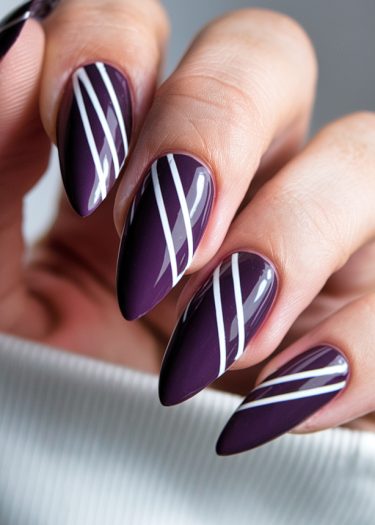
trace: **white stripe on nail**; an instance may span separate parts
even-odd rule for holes
[[[310,370],[305,371],[283,376],[266,381],[258,385],[253,391],[263,388],[284,383],[292,381],[296,381],[304,379],[319,377],[330,375],[339,374],[343,374],[347,373],[348,369],[348,363],[344,363],[338,365],[330,366],[318,369]]]
[[[237,316],[238,332],[238,346],[237,353],[235,358],[236,360],[243,354],[245,341],[244,313],[243,308],[242,294],[240,277],[239,268],[239,253],[233,253],[231,260],[231,266],[233,282]]]
[[[125,153],[125,157],[122,163],[123,166],[126,157],[128,154],[128,140],[124,120],[122,112],[120,107],[119,102],[112,84],[111,80],[103,63],[97,62],[96,66],[99,72],[106,87],[115,111],[116,116],[120,129],[123,141]],[[118,173],[115,175],[118,176]]]
[[[157,170],[157,161],[155,161],[151,168],[151,173],[155,196],[158,208],[166,243],[169,256],[172,276],[172,286],[175,286],[179,280],[177,269],[177,264],[172,235],[170,228],[168,219],[163,198],[161,191]]]
[[[75,73],[73,76],[73,88],[75,96],[80,113],[86,136],[91,153],[96,169],[98,177],[101,196],[104,201],[107,194],[107,189],[106,184],[107,180],[107,176],[102,165],[90,124],[82,94],[78,77]]]
[[[75,74],[84,86],[89,97],[92,103],[96,113],[101,125],[110,149],[114,165],[115,173],[117,177],[120,170],[120,165],[117,151],[113,136],[109,127],[108,122],[105,115],[97,95],[94,89],[90,79],[87,73],[84,68],[79,68],[75,73]]]
[[[301,390],[273,396],[263,398],[248,402],[240,406],[237,410],[237,412],[260,406],[282,402],[305,398],[321,395],[338,391],[345,387],[346,381],[341,382],[311,389]]]
[[[30,17],[31,13],[32,12],[28,11],[24,13],[24,14],[17,18],[9,22],[5,25],[1,27],[0,28],[0,34],[6,31],[12,27],[24,21],[25,21]]]
[[[219,371],[219,376],[225,372],[226,368],[226,346],[225,331],[223,315],[221,298],[220,287],[220,270],[221,264],[215,270],[213,276],[213,290],[215,309],[219,343],[220,360]]]
[[[168,154],[167,157],[175,186],[178,197],[186,231],[186,235],[188,247],[188,257],[187,262],[184,268],[181,273],[182,275],[190,265],[193,257],[193,239],[192,228],[189,215],[189,212],[183,188],[182,184],[176,163],[173,154]]]

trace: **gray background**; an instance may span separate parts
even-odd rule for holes
[[[186,47],[196,32],[211,19],[229,10],[254,5],[274,9],[288,14],[300,22],[311,36],[317,51],[320,69],[317,100],[313,123],[313,130],[317,129],[326,122],[346,113],[361,109],[375,109],[375,68],[374,61],[375,39],[375,0],[288,0],[270,1],[254,4],[245,0],[163,0],[172,20],[172,37],[166,64],[166,72],[172,71]],[[25,223],[25,229],[28,239],[32,240],[40,234],[55,208],[55,195],[59,180],[55,160],[48,174],[27,199],[27,219]],[[20,2],[13,0],[1,0],[0,10],[2,14]]]

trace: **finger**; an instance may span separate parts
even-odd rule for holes
[[[373,380],[375,373],[375,359],[373,345],[375,334],[374,328],[375,294],[368,294],[348,305],[330,317],[286,350],[269,362],[260,375],[256,387],[247,397],[229,421],[219,439],[217,448],[220,454],[232,454],[253,448],[269,441],[297,427],[300,432],[311,432],[338,426],[354,420],[375,410],[375,398],[373,386]]]
[[[375,182],[373,175],[375,164],[375,116],[370,113],[360,113],[345,118],[332,124],[318,134],[305,150],[260,190],[253,200],[235,221],[218,255],[202,273],[192,278],[187,287],[184,301],[200,283],[216,267],[213,274],[185,311],[169,345],[161,373],[161,395],[164,403],[173,404],[189,397],[214,380],[238,359],[237,368],[244,368],[262,361],[276,349],[295,320],[313,300],[333,273],[343,266],[353,252],[372,238],[375,232],[374,202]]]
[[[135,319],[145,314],[163,299],[190,267],[190,272],[200,269],[217,251],[259,165],[263,156],[272,142],[285,140],[288,144],[300,142],[310,111],[313,97],[316,71],[314,55],[307,37],[297,24],[284,16],[262,10],[244,10],[227,16],[211,24],[200,34],[175,72],[159,90],[138,141],[117,196],[116,219],[117,227],[121,229],[126,213],[130,219],[123,236],[118,269],[118,293],[121,310],[127,319]],[[138,192],[131,204],[136,187]]]
[[[2,59],[9,51],[16,41],[26,23],[34,13],[36,1],[29,1],[14,9],[0,21],[0,59]]]
[[[10,329],[13,325],[15,312],[18,311],[25,291],[22,274],[23,241],[22,236],[22,203],[24,194],[32,187],[45,170],[48,160],[50,144],[41,124],[38,105],[39,89],[44,47],[44,37],[42,29],[35,21],[31,20],[26,25],[20,36],[0,65],[0,186],[0,251],[2,255],[0,262],[0,320],[2,330]]]
[[[46,129],[52,140],[57,141],[63,181],[72,206],[80,215],[85,216],[93,212],[107,196],[123,168],[130,147],[152,98],[168,30],[165,14],[157,0],[118,0],[108,3],[98,0],[62,0],[45,24],[48,44],[46,54],[41,97],[41,114]]]
[[[7,54],[16,41],[28,20],[32,18],[42,19],[48,16],[52,11],[59,0],[32,0],[24,3],[20,6],[14,9],[3,18],[0,20],[0,60]]]

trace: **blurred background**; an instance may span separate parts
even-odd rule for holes
[[[318,56],[320,73],[317,98],[312,127],[312,133],[320,128],[324,123],[337,117],[356,110],[368,109],[375,110],[375,66],[374,62],[375,40],[375,0],[278,0],[253,3],[248,0],[162,0],[170,15],[172,23],[172,35],[166,63],[165,75],[169,74],[175,67],[195,33],[213,18],[230,10],[250,6],[265,7],[286,13],[298,20],[308,32],[314,43]],[[50,168],[48,172],[26,199],[25,233],[30,243],[39,236],[49,224],[56,208],[57,196],[60,185],[59,172],[55,152],[52,157]],[[21,4],[19,0],[1,0],[0,9],[1,18],[11,9]]]

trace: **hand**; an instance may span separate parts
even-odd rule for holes
[[[288,17],[262,10],[244,10],[214,21],[198,36],[173,75],[154,93],[167,32],[166,18],[156,1],[111,3],[64,0],[41,27],[31,20],[0,66],[1,145],[1,239],[3,245],[0,315],[2,330],[105,359],[153,371],[174,324],[177,298],[180,320],[168,347],[161,371],[160,394],[163,404],[175,404],[194,395],[231,368],[226,375],[225,389],[242,392],[254,383],[254,365],[262,365],[255,392],[251,392],[238,412],[230,420],[219,441],[218,453],[227,454],[251,448],[305,422],[299,430],[312,431],[350,422],[374,411],[373,381],[375,366],[372,345],[373,334],[375,227],[373,168],[374,164],[375,118],[370,112],[351,115],[327,126],[301,150],[309,121],[316,83],[316,63],[312,46],[302,29]],[[45,168],[50,140],[58,143],[64,183],[72,205],[81,215],[89,215],[84,221],[75,216],[64,200],[52,230],[28,255],[27,264],[22,267],[21,198]],[[103,81],[88,64],[111,74],[123,119],[122,130],[113,103],[109,131],[88,93],[86,77],[96,86]],[[123,230],[118,271],[118,296],[122,312],[131,322],[123,321],[118,313],[113,291],[117,242],[111,219],[115,189],[107,198],[130,148],[127,166],[116,195],[115,222],[119,233]],[[102,146],[96,159],[82,114],[82,102],[92,127],[101,133]]]

